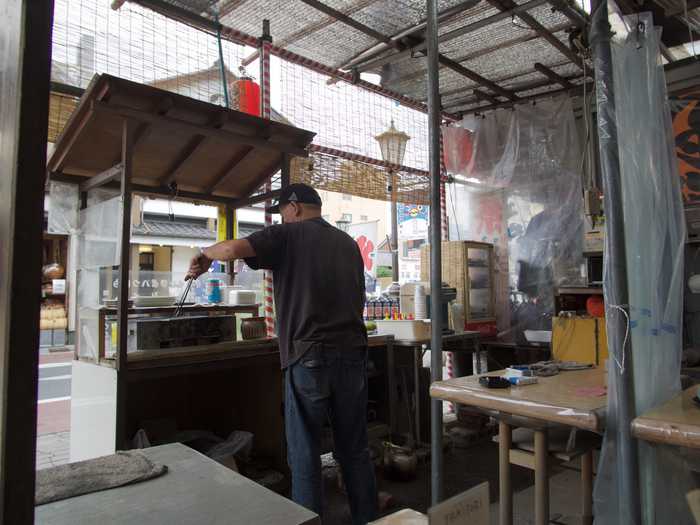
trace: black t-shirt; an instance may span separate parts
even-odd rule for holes
[[[253,269],[268,269],[273,271],[277,325],[282,369],[292,365],[313,345],[318,342],[344,348],[358,348],[366,346],[367,338],[362,315],[365,299],[364,265],[358,246],[350,236],[320,218],[313,218],[305,221],[272,226],[252,234],[247,238],[256,252],[256,257],[246,259],[246,263]]]

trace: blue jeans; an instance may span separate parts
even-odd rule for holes
[[[363,525],[377,517],[377,495],[373,464],[369,455],[366,418],[367,396],[367,347],[344,348],[334,347],[319,343],[312,343],[302,358],[286,370],[285,415],[288,460],[292,475],[292,500],[322,516],[323,502],[321,465],[320,456],[321,434],[325,422],[330,420],[333,433],[334,455],[341,467],[350,505],[354,525]]]

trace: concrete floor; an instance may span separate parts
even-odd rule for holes
[[[490,442],[485,442],[466,449],[454,449],[446,453],[444,463],[445,497],[450,497],[479,484],[485,481],[489,481],[491,501],[491,521],[494,525],[498,523],[498,453],[497,444]],[[580,523],[580,475],[575,469],[578,465],[568,465],[563,468],[554,469],[550,478],[550,517],[552,523],[570,525]],[[378,478],[379,490],[391,493],[395,503],[382,514],[388,514],[403,508],[411,508],[425,513],[429,505],[430,495],[430,466],[427,461],[420,464],[418,478],[411,482],[393,482]],[[512,481],[515,492],[514,499],[514,525],[525,525],[534,523],[534,473],[521,467],[512,466]],[[325,485],[327,506],[323,521],[324,525],[351,525],[350,515],[345,496],[341,494],[334,480],[327,479]]]

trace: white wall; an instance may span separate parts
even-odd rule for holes
[[[173,247],[172,260],[172,270],[173,274],[182,273],[186,273],[189,268],[189,264],[192,257],[193,257],[198,253],[198,249],[194,249],[187,247],[175,246],[177,247]]]
[[[172,208],[173,212],[176,216],[183,217],[217,218],[217,207],[205,205],[197,205],[188,202],[172,201]],[[143,201],[143,211],[147,213],[151,213],[168,214],[170,209],[168,200],[162,199],[153,199],[145,198]]]

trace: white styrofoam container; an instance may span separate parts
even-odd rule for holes
[[[234,289],[229,291],[229,305],[252,305],[256,304],[256,295],[255,291],[251,290],[246,290]]]
[[[533,343],[551,343],[552,335],[552,330],[525,330],[524,335],[527,341]]]
[[[379,335],[393,335],[397,340],[410,341],[419,341],[429,339],[431,334],[431,327],[430,320],[376,320],[377,330]]]

